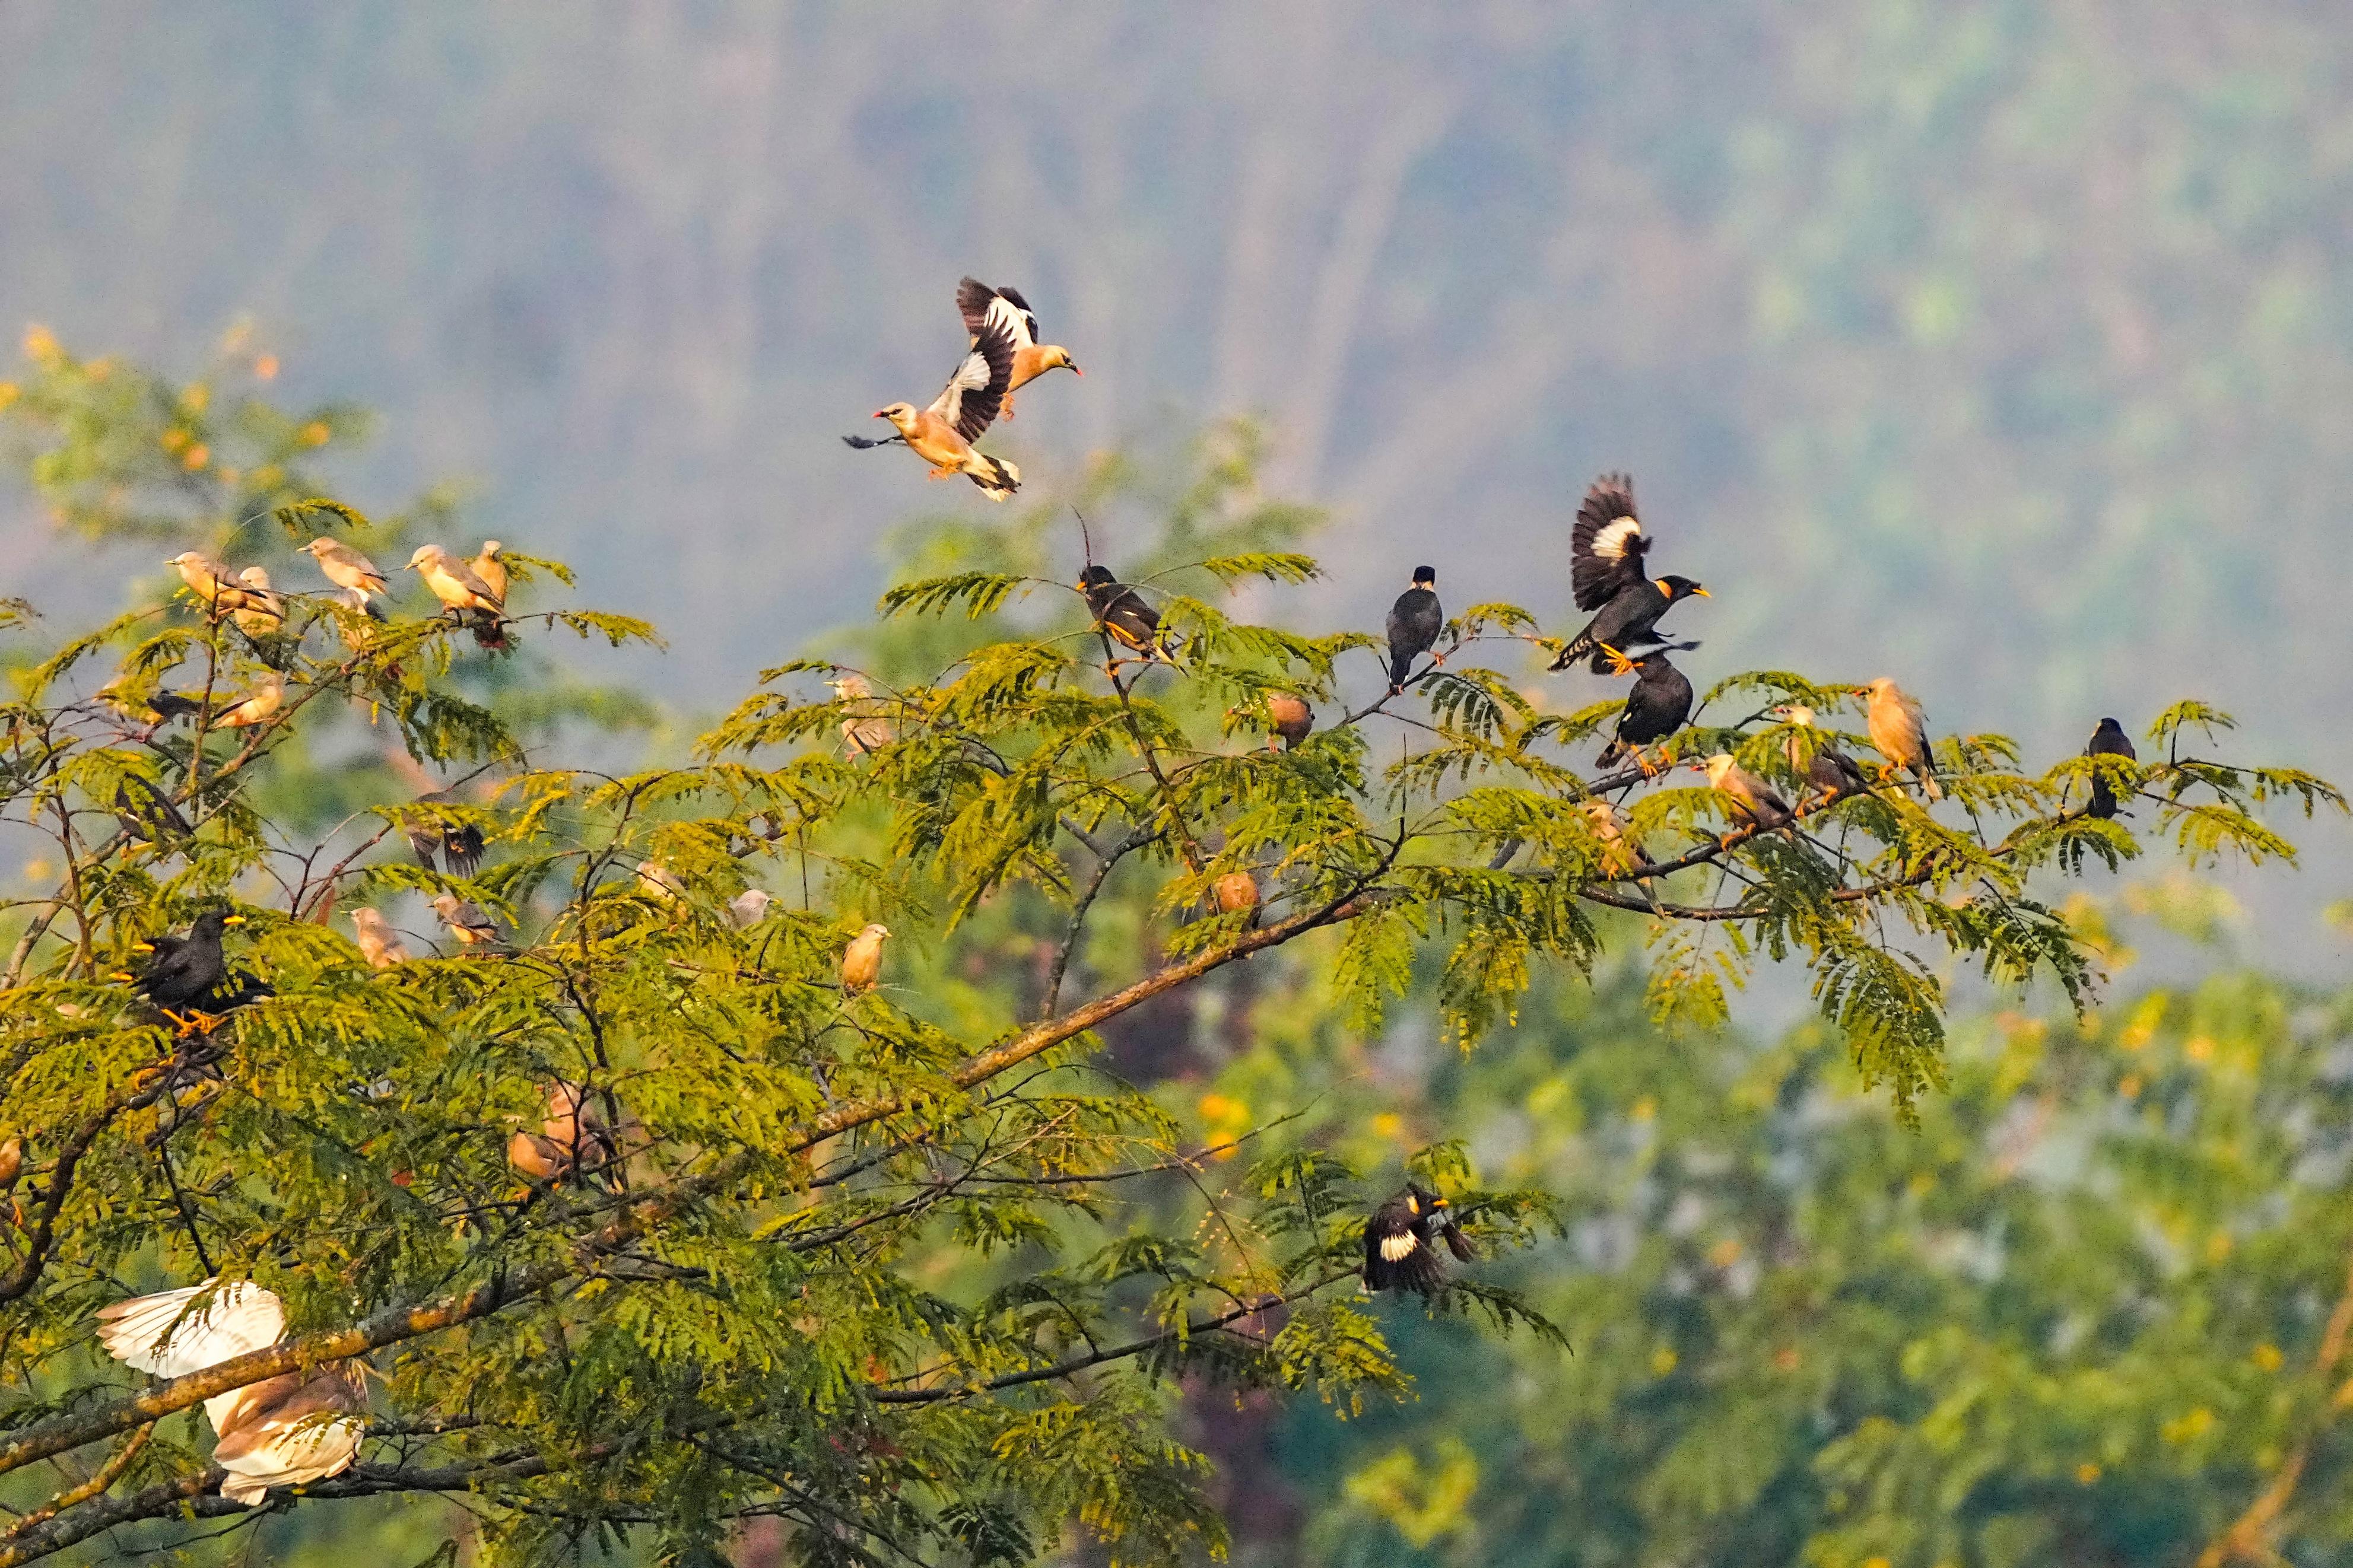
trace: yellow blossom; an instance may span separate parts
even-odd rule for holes
[[[2137,1099],[2144,1086],[2141,1076],[2136,1073],[2126,1075],[2118,1083],[2118,1092],[2128,1100]]]
[[[2184,1043],[2183,1050],[2186,1057],[2193,1062],[2204,1063],[2213,1057],[2216,1047],[2215,1042],[2211,1037],[2200,1035],[2192,1037]]]
[[[27,326],[22,340],[23,352],[29,358],[45,368],[53,368],[63,357],[61,349],[54,334],[45,326],[36,323]]]
[[[2102,1472],[2101,1467],[2095,1463],[2086,1462],[2078,1466],[2075,1475],[2079,1484],[2087,1487],[2093,1485],[2100,1479]]]
[[[325,422],[315,420],[301,427],[297,437],[303,445],[314,447],[325,445],[330,438],[331,431]]]
[[[190,431],[175,426],[167,429],[160,438],[160,443],[167,452],[176,453],[183,449],[191,440]]]
[[[1671,1347],[1662,1345],[1656,1350],[1651,1359],[1650,1365],[1655,1375],[1663,1377],[1672,1373],[1679,1363],[1678,1353]]]
[[[192,413],[201,413],[207,407],[209,401],[209,388],[202,382],[190,384],[184,392],[181,398],[181,405]]]
[[[2284,1361],[2283,1353],[2277,1346],[2267,1342],[2258,1345],[2252,1353],[2251,1360],[2261,1370],[2267,1373],[2278,1371]]]
[[[1376,1135],[1384,1139],[1393,1139],[1398,1136],[1404,1126],[1403,1118],[1396,1112],[1382,1112],[1373,1118],[1371,1127]]]
[[[1647,1122],[1656,1116],[1658,1107],[1655,1098],[1646,1095],[1637,1100],[1630,1109],[1630,1118],[1639,1122]]]
[[[1743,1251],[1743,1245],[1737,1237],[1727,1237],[1716,1244],[1708,1254],[1710,1262],[1718,1268],[1728,1268],[1739,1258]]]
[[[19,389],[15,384],[0,382],[0,409],[5,409],[19,396]]]
[[[184,467],[192,471],[203,468],[209,461],[209,449],[206,445],[199,443],[188,448],[182,459]]]

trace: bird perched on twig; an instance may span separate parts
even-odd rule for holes
[[[512,646],[503,628],[504,596],[492,591],[467,562],[459,560],[437,544],[419,545],[407,565],[417,572],[428,589],[452,616],[470,629],[478,645],[490,651],[504,651]]]
[[[957,302],[975,348],[984,331],[999,325],[1010,331],[1014,346],[1010,374],[1003,400],[1001,417],[1009,422],[1015,416],[1013,393],[1051,369],[1069,369],[1075,376],[1084,374],[1060,345],[1039,345],[1038,320],[1020,294],[1010,288],[993,289],[967,276],[958,283]]]
[[[1697,765],[1706,773],[1711,787],[1728,797],[1735,819],[1745,825],[1767,829],[1785,826],[1793,820],[1793,812],[1786,800],[1767,784],[1742,767],[1730,754],[1718,752]]]
[[[216,712],[212,721],[216,728],[239,729],[261,724],[277,713],[283,704],[287,688],[283,677],[274,672],[261,678],[252,689]]]
[[[271,579],[264,566],[257,564],[246,568],[237,575],[246,591],[241,595],[244,602],[231,610],[232,621],[250,638],[258,639],[276,634],[284,627],[283,598],[271,591]]]
[[[219,1487],[222,1497],[249,1506],[260,1503],[271,1487],[300,1485],[340,1474],[356,1458],[364,1433],[364,1387],[356,1363],[340,1362],[312,1372],[300,1370],[216,1394],[203,1403],[218,1439],[212,1459],[227,1472]],[[170,1380],[278,1344],[286,1331],[282,1303],[275,1294],[251,1282],[207,1280],[204,1284],[116,1302],[99,1310],[98,1338],[110,1355],[138,1370]]]
[[[185,936],[159,935],[148,946],[152,956],[132,981],[133,988],[185,1031],[193,1026],[183,1015],[197,1013],[217,1014],[269,994],[268,988],[245,976],[236,987],[226,984],[231,978],[222,946],[226,927],[244,923],[242,917],[216,908],[197,914]]]
[[[888,715],[886,705],[874,698],[870,684],[860,673],[844,670],[827,683],[846,708],[840,728],[848,755],[854,759],[870,755],[897,740],[896,726]]]
[[[728,917],[732,926],[738,931],[747,930],[765,918],[769,906],[775,901],[774,896],[764,889],[753,888],[741,893],[727,902]]]
[[[1810,752],[1802,731],[1814,734],[1815,711],[1806,704],[1788,704],[1774,709],[1771,715],[1793,727],[1785,740],[1785,753],[1791,763],[1818,793],[1820,801],[1826,802],[1842,795],[1869,793],[1871,784],[1859,764],[1826,739],[1815,739]]]
[[[519,1129],[510,1138],[507,1152],[511,1167],[532,1180],[553,1183],[568,1175],[575,1169],[590,1173],[612,1164],[622,1153],[623,1144],[600,1103],[581,1086],[558,1079],[547,1085],[543,1119],[537,1132]]]
[[[1386,631],[1389,653],[1389,683],[1392,695],[1403,691],[1414,658],[1433,648],[1445,626],[1442,608],[1435,590],[1436,570],[1428,564],[1415,567],[1409,586],[1394,603],[1387,619]],[[1432,664],[1443,666],[1444,656],[1433,653]]]
[[[118,783],[113,803],[117,816],[127,836],[151,843],[159,843],[167,837],[186,838],[194,830],[167,794],[146,779],[135,773],[126,775]]]
[[[873,988],[878,983],[884,942],[891,934],[887,926],[878,922],[866,925],[851,940],[845,950],[839,973],[841,989],[845,996],[854,996]]]
[[[497,952],[504,947],[503,940],[496,922],[475,904],[450,893],[443,893],[429,900],[449,932],[461,948]]]
[[[1016,343],[1013,329],[1005,321],[987,321],[974,334],[970,349],[937,398],[924,410],[902,402],[887,405],[872,416],[888,420],[899,434],[876,440],[853,436],[842,437],[853,448],[867,449],[895,443],[903,444],[933,465],[931,478],[937,480],[963,472],[992,500],[1006,500],[1019,489],[1019,471],[1013,464],[978,453],[974,445],[997,416],[1012,379]]]
[[[1312,708],[1304,699],[1289,692],[1270,692],[1265,698],[1265,707],[1271,724],[1271,749],[1275,738],[1281,739],[1284,750],[1294,749],[1314,731],[1314,716]]]
[[[166,559],[164,564],[174,567],[190,593],[205,606],[208,619],[216,621],[236,609],[252,606],[255,601],[230,574],[227,568],[218,561],[191,550]]]
[[[402,830],[420,865],[429,870],[440,869],[455,879],[470,879],[478,872],[485,847],[485,837],[480,826],[420,814],[403,816]],[[448,789],[420,793],[416,803],[422,805],[448,805],[458,804],[458,795]],[[439,851],[440,864],[437,867],[436,851]]]
[[[2099,723],[2084,753],[2088,757],[2111,756],[2137,762],[2137,751],[2116,719],[2105,716]],[[2096,766],[2093,772],[2087,814],[2092,817],[2103,820],[2113,819],[2119,810],[2119,803],[2110,781]]]
[[[1928,802],[1942,798],[1930,746],[1926,736],[1924,713],[1918,703],[1903,691],[1892,678],[1880,677],[1868,683],[1867,731],[1873,745],[1886,760],[1885,773],[1891,776],[1907,767],[1914,773]]]
[[[1650,863],[1641,847],[1630,839],[1611,804],[1604,798],[1581,802],[1577,809],[1588,818],[1601,847],[1600,866],[1611,877],[1627,878]]]
[[[372,907],[361,906],[351,910],[356,942],[371,967],[380,970],[411,961],[412,955],[380,911]]]
[[[312,557],[328,581],[353,596],[353,606],[375,619],[384,619],[384,612],[374,600],[387,594],[387,579],[365,555],[340,542],[322,535],[301,548]]]
[[[1694,690],[1688,679],[1660,650],[1631,660],[1638,677],[1627,698],[1611,742],[1597,758],[1597,766],[1609,768],[1630,756],[1647,776],[1654,772],[1642,754],[1642,747],[1670,737],[1687,721],[1694,703]]]
[[[1649,540],[1636,513],[1629,475],[1604,474],[1590,486],[1579,506],[1572,533],[1572,591],[1577,608],[1596,612],[1585,628],[1563,648],[1549,668],[1561,671],[1590,655],[1593,671],[1626,674],[1632,668],[1629,652],[1663,643],[1655,627],[1666,610],[1687,596],[1711,596],[1698,582],[1674,574],[1651,580],[1644,575]]]
[[[499,540],[485,540],[470,563],[475,575],[488,587],[502,606],[508,595],[509,571],[500,555],[504,546]]]
[[[1118,581],[1107,567],[1092,563],[1085,568],[1077,584],[1097,626],[1117,642],[1140,656],[1143,662],[1175,663],[1161,645],[1159,616],[1134,589]]]
[[[1426,1296],[1443,1288],[1448,1275],[1435,1250],[1441,1242],[1458,1261],[1470,1262],[1475,1254],[1445,1197],[1412,1183],[1407,1189],[1377,1208],[1366,1222],[1362,1277],[1368,1290],[1409,1289]]]

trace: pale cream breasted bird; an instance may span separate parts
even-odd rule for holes
[[[1719,752],[1701,763],[1712,787],[1730,799],[1735,818],[1745,825],[1768,828],[1782,826],[1793,819],[1790,805],[1767,784],[1739,765],[1730,754]]]
[[[680,879],[659,858],[648,858],[639,864],[637,873],[639,892],[660,902],[674,901],[684,894],[684,888]]]
[[[259,1504],[271,1487],[302,1485],[341,1473],[353,1463],[362,1444],[364,1390],[356,1363],[340,1362],[312,1372],[297,1371],[216,1394],[203,1403],[218,1439],[212,1459],[226,1471],[220,1495],[248,1506]],[[207,1282],[114,1303],[98,1311],[98,1341],[110,1354],[135,1369],[166,1379],[181,1377],[280,1342],[286,1329],[283,1305],[274,1293],[249,1281]]]
[[[860,449],[902,442],[933,465],[930,479],[940,479],[965,473],[992,501],[1008,500],[1019,488],[1019,470],[1010,463],[979,453],[973,445],[996,419],[1011,378],[1015,347],[1013,331],[1002,323],[990,323],[981,331],[940,395],[925,410],[902,402],[888,405],[872,416],[890,421],[899,434],[879,440],[857,437],[844,437],[845,443]]]
[[[285,682],[282,676],[273,673],[264,677],[246,694],[217,712],[212,721],[216,728],[240,729],[262,723],[280,710],[285,697]]]
[[[854,758],[869,755],[897,740],[895,724],[887,715],[886,705],[873,698],[870,685],[861,674],[845,671],[827,683],[848,710],[839,726],[849,755]]]
[[[976,346],[982,332],[996,324],[1010,330],[1015,342],[1012,367],[1000,416],[1009,422],[1015,416],[1013,394],[1032,380],[1053,369],[1069,369],[1074,375],[1084,376],[1064,347],[1039,343],[1037,317],[1018,292],[1011,288],[993,289],[967,276],[960,281],[956,298],[968,331]]]
[[[184,584],[205,607],[213,620],[232,610],[248,605],[251,601],[221,563],[192,550],[165,560],[164,563],[174,568]]]
[[[1933,803],[1943,795],[1925,728],[1925,717],[1919,704],[1902,690],[1892,678],[1881,677],[1868,683],[1867,731],[1874,747],[1887,759],[1890,773],[1909,768],[1920,783],[1925,797]]]
[[[1806,704],[1788,704],[1773,710],[1772,716],[1794,727],[1785,741],[1785,755],[1824,801],[1848,795],[1868,793],[1871,784],[1859,765],[1826,738],[1815,740],[1810,752],[1805,739],[1797,731],[1815,730],[1815,711]]]
[[[578,1085],[556,1079],[546,1088],[544,1117],[537,1131],[518,1129],[510,1138],[506,1155],[512,1167],[533,1181],[558,1181],[576,1168],[591,1172],[609,1164],[621,1150],[600,1103]]]
[[[282,630],[284,618],[283,599],[271,591],[271,580],[266,569],[257,564],[243,569],[237,579],[248,592],[240,596],[245,603],[232,609],[232,617],[238,628],[248,637],[258,638]]]
[[[361,906],[351,910],[356,942],[372,968],[382,970],[410,961],[412,955],[380,911],[372,907]]]
[[[866,925],[851,940],[845,950],[840,967],[841,989],[846,996],[853,996],[871,989],[878,984],[884,943],[891,934],[887,927],[878,922]]]
[[[747,930],[765,919],[770,905],[775,901],[774,896],[764,889],[754,888],[747,889],[729,901],[727,906],[730,923],[736,930]]]
[[[387,579],[365,555],[340,542],[322,535],[301,547],[303,552],[312,556],[324,576],[336,586],[357,595],[358,606],[364,610],[370,608],[370,595],[384,595],[387,591]]]
[[[1620,878],[1630,876],[1643,863],[1644,858],[1628,838],[1610,803],[1603,798],[1580,803],[1578,809],[1588,819],[1601,846],[1600,865],[1606,874]]]
[[[419,545],[408,563],[447,611],[470,628],[479,646],[491,649],[503,649],[509,646],[501,624],[504,610],[503,595],[493,591],[469,563],[458,559],[438,545]]]

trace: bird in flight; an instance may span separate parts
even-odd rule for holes
[[[1062,346],[1039,344],[1037,317],[1020,294],[1010,288],[993,289],[968,276],[958,283],[957,301],[974,347],[977,347],[983,332],[997,325],[1010,331],[1014,345],[1011,372],[1003,400],[1001,417],[1009,422],[1015,416],[1013,394],[1031,381],[1053,369],[1068,369],[1075,375],[1083,376],[1083,373]]]
[[[854,448],[867,449],[895,443],[903,444],[933,465],[931,478],[938,480],[963,472],[993,501],[1008,500],[1019,488],[1019,470],[1011,463],[979,453],[974,445],[996,419],[1012,381],[1017,343],[1014,327],[1008,320],[984,321],[944,388],[927,408],[920,410],[904,402],[889,404],[872,416],[890,421],[899,434],[878,440],[849,435],[842,439]]]
[[[1444,1196],[1411,1183],[1407,1189],[1377,1208],[1366,1224],[1362,1277],[1368,1290],[1409,1289],[1426,1296],[1443,1287],[1448,1274],[1434,1249],[1442,1243],[1458,1261],[1470,1261],[1475,1255]]]
[[[1385,626],[1390,656],[1389,675],[1391,694],[1403,691],[1414,658],[1433,648],[1444,626],[1444,614],[1435,589],[1435,567],[1421,565],[1415,567],[1409,588],[1394,602]],[[1443,665],[1444,655],[1433,655],[1433,665]]]
[[[1668,608],[1687,596],[1711,596],[1697,581],[1673,574],[1652,580],[1644,574],[1650,540],[1636,513],[1630,476],[1606,473],[1590,486],[1580,504],[1572,531],[1572,590],[1577,607],[1595,613],[1586,627],[1562,649],[1549,668],[1563,671],[1590,655],[1594,672],[1625,674],[1634,669],[1629,652],[1663,644],[1655,626]]]

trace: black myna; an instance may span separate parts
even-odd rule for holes
[[[1663,652],[1654,652],[1631,661],[1639,675],[1627,699],[1612,741],[1597,758],[1599,767],[1610,767],[1630,755],[1641,765],[1641,748],[1671,736],[1687,721],[1694,704],[1694,689],[1688,679],[1670,662]]]
[[[2111,756],[2137,761],[2137,751],[2117,721],[2112,717],[2103,717],[2084,753],[2089,757]],[[2087,814],[2092,817],[2104,820],[2111,819],[2118,814],[2119,804],[2108,779],[2096,768],[2093,773]]]
[[[1426,1295],[1438,1291],[1446,1282],[1446,1269],[1434,1250],[1441,1241],[1459,1261],[1470,1261],[1475,1254],[1452,1214],[1447,1199],[1416,1184],[1376,1209],[1366,1226],[1363,1279],[1368,1290],[1409,1289]]]
[[[1665,610],[1685,596],[1710,596],[1698,582],[1676,574],[1649,579],[1643,570],[1650,542],[1637,516],[1628,475],[1609,473],[1592,483],[1579,507],[1572,535],[1572,589],[1577,608],[1596,612],[1591,621],[1556,657],[1550,668],[1560,671],[1590,656],[1594,671],[1626,673],[1631,665],[1623,656],[1633,649],[1655,646],[1663,641],[1654,630]]]
[[[1773,715],[1794,727],[1785,742],[1785,754],[1823,800],[1851,795],[1870,793],[1871,785],[1867,775],[1854,760],[1826,740],[1818,740],[1809,756],[1798,731],[1814,728],[1815,711],[1805,704],[1789,704],[1775,709]]]
[[[1390,656],[1390,688],[1392,694],[1403,691],[1414,658],[1433,648],[1444,626],[1443,610],[1434,590],[1436,573],[1431,565],[1416,566],[1409,589],[1398,596],[1388,614],[1386,629]],[[1443,655],[1434,657],[1433,663],[1443,664]]]
[[[1145,662],[1174,663],[1160,645],[1158,615],[1133,588],[1119,582],[1109,569],[1097,563],[1087,566],[1077,584],[1097,625],[1115,641],[1140,656]]]
[[[237,976],[233,985],[221,943],[227,925],[242,923],[242,917],[214,909],[197,915],[185,937],[159,936],[153,940],[152,957],[132,982],[134,988],[177,1024],[181,1014],[191,1011],[222,1012],[270,994],[268,988],[248,976]]]

